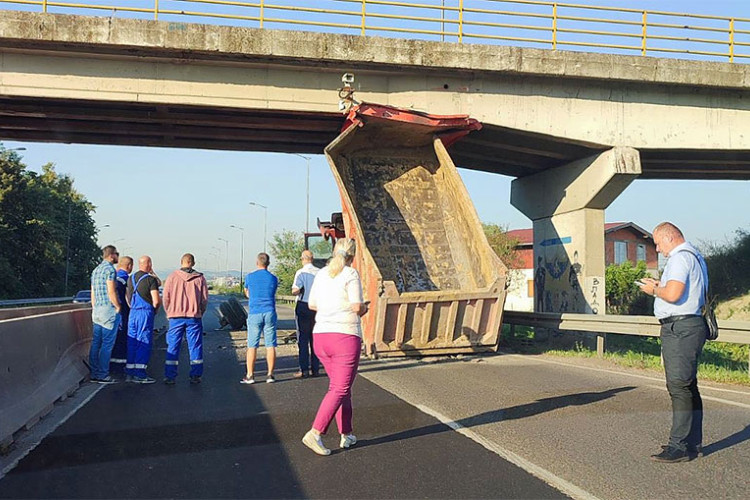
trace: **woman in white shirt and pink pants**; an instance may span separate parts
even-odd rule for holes
[[[350,266],[354,258],[356,248],[354,240],[345,238],[337,241],[332,259],[328,265],[317,273],[311,290],[308,304],[309,308],[316,311],[316,321],[313,331],[315,353],[323,365],[329,378],[329,389],[321,403],[311,429],[303,437],[303,443],[319,455],[330,455],[330,450],[323,445],[321,438],[335,416],[340,436],[340,448],[347,448],[356,443],[357,439],[352,432],[351,388],[357,373],[361,348],[361,332],[360,317],[368,311],[368,304],[363,301],[362,287],[358,272]]]

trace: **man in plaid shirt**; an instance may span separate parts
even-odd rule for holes
[[[116,333],[120,317],[120,305],[115,286],[116,272],[114,266],[119,261],[119,254],[114,246],[108,245],[103,248],[103,262],[92,271],[91,280],[93,335],[89,356],[90,374],[90,381],[105,384],[115,383],[114,379],[109,375],[109,366],[111,353],[116,337]]]

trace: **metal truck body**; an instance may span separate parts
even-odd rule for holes
[[[445,145],[480,127],[479,123],[464,116],[440,117],[384,106],[363,104],[351,110],[344,131],[324,150],[341,193],[346,236],[357,241],[357,254],[354,265],[360,271],[365,297],[371,303],[369,313],[362,318],[364,339],[368,354],[375,350],[382,355],[412,355],[487,351],[496,349],[506,293],[507,269],[488,244],[475,209]]]

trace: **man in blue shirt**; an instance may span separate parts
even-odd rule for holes
[[[658,225],[652,233],[658,252],[669,258],[660,281],[648,278],[642,280],[645,284],[640,287],[642,291],[655,296],[654,313],[662,325],[660,333],[667,388],[671,398],[673,419],[668,445],[662,446],[662,452],[651,456],[654,461],[670,463],[689,461],[701,454],[703,418],[703,406],[697,383],[698,361],[709,329],[700,311],[706,300],[708,285],[707,267],[702,255],[685,239],[680,229],[667,221]]]
[[[248,304],[249,308],[247,321],[248,337],[247,341],[248,345],[246,361],[246,375],[240,382],[244,384],[255,384],[254,373],[254,368],[262,330],[265,345],[268,368],[267,383],[276,382],[273,373],[275,365],[277,340],[276,333],[277,316],[275,306],[275,297],[278,285],[278,278],[267,270],[271,260],[267,253],[259,253],[256,262],[257,269],[247,275],[245,282],[244,293],[249,300]]]

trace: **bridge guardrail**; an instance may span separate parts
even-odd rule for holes
[[[0,0],[0,4],[16,5],[21,10],[39,9],[43,12],[77,14],[103,12],[130,17],[152,17],[156,20],[174,21],[201,18],[209,22],[260,28],[311,28],[349,34],[370,35],[374,34],[462,43],[474,41],[486,44],[512,42],[517,45],[551,49],[588,49],[593,51],[637,55],[670,55],[727,60],[731,62],[750,62],[750,19],[744,18],[589,5],[538,0],[435,0],[430,3],[383,0],[318,0],[313,8],[291,0],[222,1],[212,0],[145,0],[139,3],[111,0],[104,5],[100,0],[79,0],[75,2],[44,0]]]
[[[571,313],[538,313],[506,310],[503,319],[504,324],[546,328],[554,330],[591,332],[597,334],[597,354],[603,355],[605,348],[605,334],[615,334],[658,337],[661,325],[655,317],[649,316],[602,315]],[[719,320],[719,336],[716,342],[722,342],[740,344],[750,344],[750,321]],[[748,372],[750,375],[750,357],[748,358]]]

